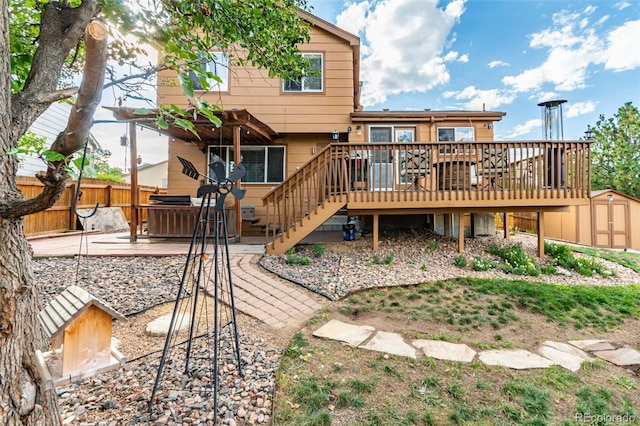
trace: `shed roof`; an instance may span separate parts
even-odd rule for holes
[[[590,198],[595,198],[604,194],[611,192],[616,194],[622,197],[624,197],[637,202],[640,202],[640,200],[632,196],[623,193],[613,189],[605,189],[601,190],[597,190],[591,191]]]
[[[38,317],[49,339],[56,337],[62,331],[77,317],[83,312],[91,306],[94,305],[114,317],[124,321],[125,317],[83,289],[77,286],[70,286],[53,299],[44,309],[40,311]]]

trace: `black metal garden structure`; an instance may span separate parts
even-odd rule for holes
[[[191,240],[165,342],[148,408],[152,411],[168,362],[174,363],[174,372],[183,366],[172,351],[177,348],[184,351],[184,370],[182,375],[164,390],[183,390],[187,386],[186,375],[199,385],[191,385],[190,392],[206,395],[213,394],[213,404],[214,418],[217,418],[220,380],[219,368],[224,334],[230,342],[226,347],[233,355],[237,364],[238,374],[242,377],[242,370],[237,322],[236,318],[224,201],[229,192],[238,200],[243,198],[246,191],[236,187],[235,182],[240,180],[246,173],[245,167],[239,162],[227,178],[224,162],[216,162],[212,164],[210,176],[201,174],[190,161],[178,157],[183,167],[182,173],[194,179],[205,178],[196,195],[201,201],[197,222]],[[200,300],[202,290],[213,295],[213,331],[211,325],[209,302],[205,296]],[[188,321],[188,339],[178,343],[178,335],[185,320]],[[200,324],[204,323],[205,333],[195,334]],[[204,354],[193,356],[195,346]],[[206,252],[213,243],[213,258]]]

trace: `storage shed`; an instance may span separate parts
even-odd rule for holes
[[[589,204],[584,206],[571,206],[567,212],[545,212],[545,224],[544,236],[547,238],[561,240],[601,248],[629,249],[640,250],[640,200],[634,198],[611,189],[592,191]]]
[[[124,366],[126,359],[116,348],[112,347],[112,318],[124,320],[123,316],[78,286],[71,286],[58,295],[38,315],[47,336],[51,341],[51,350],[44,353],[37,351],[36,358],[47,388],[64,384]]]

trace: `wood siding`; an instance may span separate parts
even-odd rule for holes
[[[282,92],[282,80],[269,77],[267,71],[247,65],[243,68],[231,67],[229,77],[229,91],[222,93],[210,93],[204,96],[210,102],[218,105],[226,110],[235,108],[248,110],[256,117],[279,133],[327,133],[339,128],[343,131],[350,123],[349,114],[353,111],[354,97],[354,78],[353,47],[345,40],[315,26],[311,30],[311,42],[300,47],[301,52],[323,53],[324,79],[324,91],[319,93]],[[175,81],[175,74],[166,71],[159,74],[158,95],[158,103],[186,106],[188,101]]]

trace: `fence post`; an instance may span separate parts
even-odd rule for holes
[[[113,186],[111,185],[107,185],[106,190],[106,195],[105,206],[108,207],[112,207],[112,192]]]
[[[68,199],[69,201],[67,207],[69,212],[68,219],[68,224],[67,228],[73,231],[77,230],[77,220],[73,208],[74,200],[75,200],[77,184],[73,183],[67,186],[67,190],[71,190],[71,195]]]

